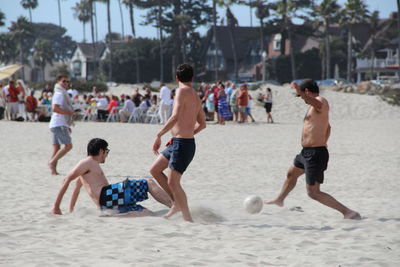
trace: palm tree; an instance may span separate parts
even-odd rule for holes
[[[134,21],[134,5],[136,4],[136,0],[123,0],[123,4],[124,4],[128,7],[129,11],[131,28],[133,38],[136,38],[136,35]],[[136,73],[136,82],[139,83],[140,81],[140,74],[139,57],[137,49],[136,49],[135,53]]]
[[[109,56],[108,69],[108,81],[111,81],[112,79],[112,38],[107,38],[109,39],[105,41],[108,41]],[[107,18],[108,32],[108,36],[111,36],[111,17],[110,4],[110,0],[97,0],[97,1],[105,3],[107,8]]]
[[[217,4],[222,7],[227,7],[226,11],[227,23],[229,31],[230,41],[232,49],[234,61],[234,67],[235,79],[238,79],[238,67],[237,50],[237,46],[234,31],[236,26],[238,26],[238,22],[237,20],[231,11],[230,8],[231,5],[240,1],[236,0],[217,0]]]
[[[214,61],[215,75],[215,81],[218,81],[218,50],[219,52],[218,46],[217,35],[217,31],[216,26],[217,28],[217,13],[216,8],[217,4],[217,0],[213,0],[213,32],[215,47]]]
[[[330,24],[337,18],[340,6],[338,5],[336,0],[324,0],[318,5],[314,6],[315,15],[319,23],[317,23],[323,26],[324,43],[323,47],[325,51],[322,54],[326,60],[325,64],[326,68],[326,77],[327,79],[331,78],[332,73],[331,68],[331,59],[330,38],[330,34],[329,32]],[[325,76],[324,74],[323,72],[323,76]]]
[[[38,5],[38,0],[21,0],[20,3],[24,9],[28,9],[29,11],[30,19],[31,24],[32,22],[32,9],[35,9]]]
[[[379,31],[379,11],[374,11],[371,15],[369,22],[371,34],[371,39],[370,37],[371,43],[370,51],[371,55],[371,59],[372,65],[371,63],[370,78],[371,80],[374,79],[374,63],[376,55],[375,52],[377,40],[377,35]]]
[[[110,37],[109,42],[109,67],[108,80],[111,81],[112,81],[112,41]],[[111,17],[110,4],[110,0],[106,0],[107,8],[107,19],[108,29],[108,33],[111,37]]]
[[[32,39],[34,35],[33,32],[33,28],[32,23],[29,22],[25,17],[21,16],[20,16],[16,22],[12,22],[11,27],[9,28],[12,38],[13,42],[18,44],[18,50],[20,59],[22,77],[24,80],[24,63],[25,63],[29,53],[29,49],[26,44],[28,42]]]
[[[97,60],[96,47],[97,37],[95,43],[94,19],[94,10],[95,0],[87,0],[89,8],[90,8],[90,24],[91,28],[92,46],[93,64],[93,80],[96,80],[97,78]],[[96,36],[97,34],[97,29],[96,31]],[[82,0],[80,1],[84,1],[86,0]]]
[[[400,79],[400,0],[397,0],[397,21],[398,37],[398,50],[397,54],[398,64],[398,76]]]
[[[256,17],[259,19],[260,23],[260,51],[263,55],[265,51],[264,44],[264,19],[269,16],[269,6],[265,5],[262,0],[258,0],[256,3]],[[265,81],[266,79],[266,69],[265,63],[266,59],[262,57],[262,69],[263,67],[262,74],[262,80]]]
[[[91,16],[90,13],[90,9],[89,2],[85,0],[81,0],[81,2],[74,5],[76,6],[71,8],[74,10],[74,15],[73,13],[74,18],[77,18],[83,25],[83,42],[86,42],[86,23],[90,21]]]
[[[0,36],[0,62],[7,64],[10,62],[14,62],[17,55],[16,47],[11,35],[12,34],[6,33],[1,33]]]
[[[58,7],[59,19],[59,26],[62,27],[62,22],[61,7],[61,0],[57,0]]]
[[[4,26],[5,24],[5,22],[4,22],[6,18],[4,13],[0,11],[0,27]]]
[[[35,65],[41,68],[42,72],[42,81],[45,81],[45,68],[48,62],[51,66],[54,57],[54,53],[52,49],[52,45],[51,45],[50,41],[42,39],[38,39],[35,44],[34,46],[33,59]]]
[[[122,38],[126,37],[125,36],[124,27],[124,22],[122,9],[121,0],[118,0],[119,9],[120,13],[121,20],[121,24]]]
[[[263,53],[265,49],[264,44],[264,19],[270,15],[269,9],[273,7],[272,3],[267,4],[265,0],[258,0],[254,1],[250,0],[249,1],[245,0],[240,0],[238,3],[242,4],[247,5],[250,7],[250,17],[252,20],[252,8],[256,8],[256,16],[259,20],[260,26],[260,52]],[[264,80],[266,79],[265,64],[265,60],[263,57],[263,68],[262,75],[263,75],[262,79]]]
[[[175,20],[178,25],[179,33],[179,37],[181,41],[181,44],[182,62],[187,62],[186,40],[186,32],[189,30],[187,25],[191,22],[191,17],[188,15],[184,14],[180,14],[175,17]]]
[[[236,41],[234,31],[236,26],[238,26],[238,22],[236,18],[234,16],[229,7],[226,9],[227,22],[229,28],[229,32],[230,38],[233,54],[234,62],[234,66],[235,80],[238,80],[238,67],[237,48]]]
[[[286,34],[289,41],[289,52],[291,61],[291,65],[292,79],[296,79],[297,75],[296,70],[296,65],[294,52],[293,45],[294,41],[293,34],[294,27],[293,26],[292,19],[297,18],[304,20],[307,19],[303,16],[298,14],[298,11],[312,6],[310,0],[280,0],[274,5],[275,11],[275,16],[281,17],[281,33],[282,37],[281,42],[281,54],[284,55],[285,53],[285,46]]]
[[[147,25],[155,22],[155,26],[158,30],[160,49],[160,81],[163,82],[164,80],[164,40],[163,36],[164,30],[163,13],[166,7],[170,6],[172,0],[133,0],[137,7],[144,8],[151,8],[147,16],[147,22],[144,23]]]
[[[347,74],[346,78],[350,81],[352,80],[352,61],[353,57],[352,56],[353,26],[360,23],[365,22],[368,17],[369,13],[365,4],[363,0],[347,0],[344,7],[341,12],[341,24],[346,27],[348,32],[347,41]]]

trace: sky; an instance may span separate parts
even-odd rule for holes
[[[83,40],[83,27],[81,23],[73,17],[73,12],[72,7],[80,0],[61,0],[62,14],[62,26],[67,29],[67,34],[71,36],[75,41],[80,42]],[[39,6],[32,11],[32,18],[33,22],[44,22],[48,23],[59,24],[57,0],[39,0]],[[26,16],[29,20],[29,11],[22,8],[19,0],[0,0],[0,9],[6,16],[6,24],[0,30],[0,32],[7,32],[10,26],[12,21],[16,21],[19,16]],[[379,10],[381,18],[387,18],[393,12],[397,10],[396,0],[364,0],[370,11]],[[135,10],[135,25],[137,37],[157,38],[157,30],[150,25],[146,26],[139,25],[147,11],[143,10]],[[98,16],[98,22],[99,40],[103,39],[107,33],[107,20],[106,5],[98,2],[96,5]],[[240,26],[251,26],[250,13],[250,9],[245,6],[235,6],[230,7],[232,11],[237,18]],[[112,32],[122,32],[121,19],[118,2],[117,0],[111,0],[111,18]],[[123,4],[123,22],[125,35],[131,34],[128,9]],[[253,13],[252,26],[259,26],[258,19],[254,16],[254,8]],[[221,18],[225,16],[225,8],[218,8],[218,13]],[[86,38],[90,40],[90,27],[87,23],[86,32]],[[208,28],[202,26],[199,30],[200,34],[205,34]],[[338,3],[342,5],[347,1],[345,0],[338,0]]]

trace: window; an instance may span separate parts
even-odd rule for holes
[[[273,49],[276,50],[280,50],[281,48],[281,34],[276,34],[273,41]]]
[[[73,73],[74,77],[81,77],[82,73],[81,74],[82,70],[82,65],[81,61],[74,61],[73,64]]]

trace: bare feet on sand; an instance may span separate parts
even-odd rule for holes
[[[175,214],[181,210],[174,204],[172,206],[166,215],[162,216],[166,219],[168,219]]]
[[[57,163],[54,163],[48,162],[48,165],[51,171],[51,175],[59,175],[59,174],[56,170]]]
[[[347,212],[349,213],[344,214],[344,219],[350,219],[357,220],[361,220],[361,216],[358,212],[352,211]]]
[[[264,201],[264,204],[274,204],[280,207],[283,207],[284,206],[284,202],[276,199],[274,200]]]

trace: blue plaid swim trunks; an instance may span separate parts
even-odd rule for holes
[[[111,209],[118,213],[126,213],[132,211],[141,211],[145,208],[136,203],[148,199],[148,184],[147,180],[143,179],[126,179],[125,181],[118,183],[108,185],[103,187],[101,192],[99,201],[101,210]]]

